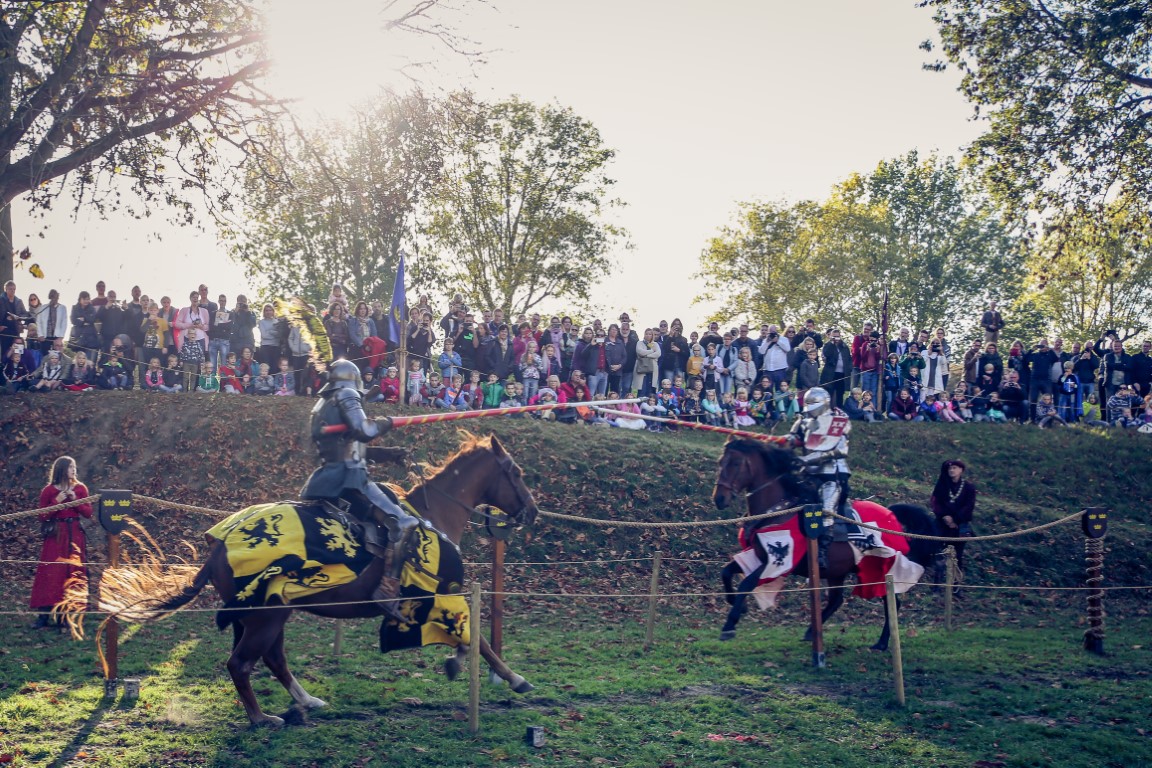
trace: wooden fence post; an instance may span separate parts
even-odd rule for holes
[[[654,642],[654,627],[656,619],[661,561],[661,551],[657,548],[653,554],[652,571],[651,576],[644,648],[645,653],[650,650]]]
[[[902,663],[902,655],[901,640],[897,607],[895,585],[893,576],[889,574],[886,578],[886,608],[891,630],[891,640],[893,671],[897,704],[901,706],[906,704]]]
[[[490,646],[499,657],[503,655],[503,627],[504,605],[505,575],[504,569],[506,542],[502,539],[494,539],[492,574],[493,582],[490,611],[491,628],[490,633]],[[489,683],[494,684],[501,684],[505,682],[491,669],[489,675]]]
[[[481,624],[480,619],[482,607],[480,582],[473,582],[470,611],[469,678],[469,709],[468,713],[469,729],[472,734],[478,733],[480,729],[479,715],[480,693],[480,664]]]
[[[99,495],[98,519],[106,534],[108,558],[108,568],[115,568],[119,565],[121,545],[121,534],[128,525],[128,519],[132,513],[132,503],[133,495],[131,491],[114,489],[101,489]],[[111,618],[108,623],[105,632],[105,697],[114,698],[117,693],[119,673],[118,667],[119,657],[118,641],[119,637],[119,627],[116,618]]]
[[[948,632],[952,631],[953,625],[953,603],[956,567],[956,560],[955,549],[951,544],[944,548],[945,566],[945,592],[944,596],[945,606],[945,625]]]

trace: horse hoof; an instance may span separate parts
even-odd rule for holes
[[[722,641],[727,641],[735,639],[736,635],[736,630],[723,630],[720,634],[719,639]]]
[[[261,718],[252,720],[252,726],[255,728],[263,727],[274,728],[279,728],[284,726],[285,722],[283,718],[273,715],[263,715]]]
[[[882,644],[878,643],[871,646],[869,650],[879,652],[887,652],[888,648],[887,644]]]
[[[305,700],[300,703],[304,708],[310,710],[324,708],[328,706],[325,701],[316,697],[310,696]]]
[[[459,675],[462,667],[456,657],[449,657],[445,662],[444,666],[445,674],[449,681],[454,681]]]
[[[814,633],[810,628],[805,634],[803,638],[803,642],[812,642]]]
[[[534,690],[534,686],[530,683],[525,680],[518,685],[513,688],[513,691],[519,694],[525,694],[530,692]]]

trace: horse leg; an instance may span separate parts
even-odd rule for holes
[[[720,640],[724,641],[734,639],[736,635],[736,625],[747,610],[747,601],[750,592],[756,588],[765,566],[763,563],[761,566],[746,576],[741,582],[736,591],[731,597],[731,606],[720,634]]]
[[[284,632],[282,628],[277,637],[262,658],[268,668],[285,688],[297,704],[308,710],[321,708],[327,706],[326,702],[316,697],[309,695],[302,687],[288,668],[284,648]]]
[[[265,725],[280,727],[285,723],[282,718],[264,713],[259,706],[250,682],[250,676],[256,664],[266,653],[282,630],[290,611],[286,609],[282,611],[266,610],[257,612],[245,618],[242,633],[227,663],[227,667],[243,706],[252,724],[256,726]]]
[[[734,592],[733,581],[736,574],[741,573],[741,570],[735,562],[729,562],[722,570],[721,575],[726,602],[731,606],[734,602]]]
[[[828,620],[842,605],[844,601],[844,585],[843,587],[844,576],[829,578],[826,592],[828,596],[827,601],[821,612],[821,624],[824,625]],[[811,642],[814,635],[814,628],[810,624],[804,637],[804,642]]]
[[[885,620],[881,636],[877,642],[871,646],[871,650],[878,651],[887,651],[890,637],[890,618],[887,601],[884,601],[885,611]],[[900,602],[898,595],[895,600],[896,610],[898,614]]]
[[[446,658],[444,667],[446,675],[449,681],[453,681],[458,677],[463,665],[463,659],[467,656],[468,650],[468,644],[460,643],[455,648],[453,654]]]
[[[487,640],[480,638],[480,654],[496,674],[507,682],[514,692],[523,694],[534,690],[534,686],[526,681],[523,677],[515,673],[491,648]]]

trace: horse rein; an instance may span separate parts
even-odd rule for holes
[[[478,515],[486,522],[482,523],[471,522],[474,525],[492,523],[505,524],[511,516],[505,514],[495,515],[479,507],[470,507],[451,495],[437,488],[431,487],[435,492],[445,499],[469,512],[470,516]],[[513,519],[514,523],[523,517],[530,504],[521,493],[520,484],[512,475],[512,469],[514,463],[510,456],[505,455],[496,459],[498,465],[503,472],[506,478],[512,485],[517,497],[517,501],[522,505]],[[427,504],[427,494],[430,484],[427,480],[422,480],[419,490],[423,492]]]

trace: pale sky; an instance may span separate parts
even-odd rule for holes
[[[929,14],[909,0],[827,0],[817,3],[746,0],[691,4],[633,0],[585,0],[578,4],[548,0],[493,0],[495,9],[474,11],[458,22],[491,53],[472,78],[449,70],[438,75],[446,86],[467,86],[484,98],[498,99],[514,94],[535,102],[557,102],[593,122],[618,156],[608,172],[618,180],[614,193],[629,204],[614,219],[630,231],[633,250],[615,255],[619,266],[593,293],[608,320],[625,308],[644,326],[677,316],[696,328],[709,308],[691,303],[702,287],[693,277],[707,240],[734,217],[737,201],[823,199],[838,180],[914,149],[954,155],[979,132],[970,107],[956,90],[957,75],[923,72],[919,42],[935,34]],[[153,298],[170,294],[177,305],[203,280],[214,295],[250,291],[240,266],[229,260],[209,221],[204,231],[166,226],[164,209],[142,222],[113,212],[106,221],[87,208],[75,216],[63,208],[39,220],[20,201],[13,205],[15,247],[30,245],[47,278],[34,281],[23,269],[16,272],[19,296],[57,286],[67,304],[102,278],[123,297],[135,283]],[[277,48],[285,56],[284,79],[298,89],[308,109],[333,115],[386,83],[395,48],[373,23],[374,0],[275,0]]]

